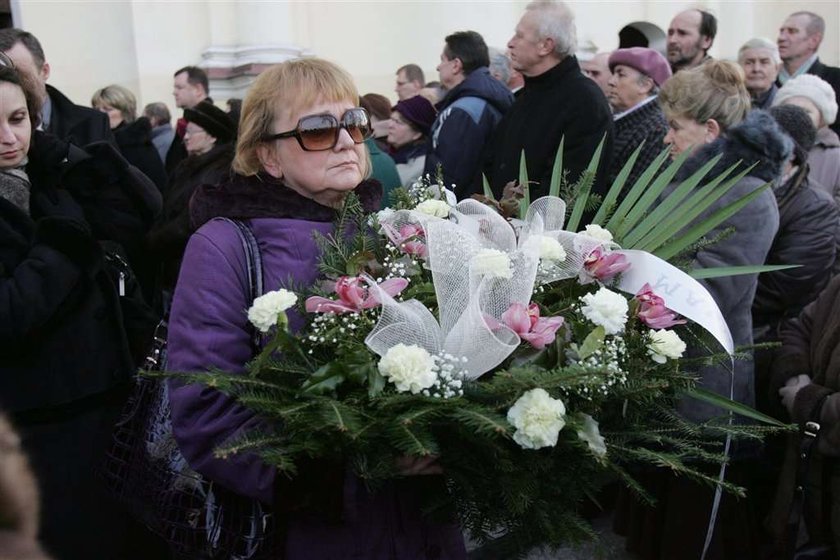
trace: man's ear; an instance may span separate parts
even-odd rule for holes
[[[272,144],[262,143],[257,147],[257,155],[262,168],[272,176],[279,179],[283,177],[283,173],[276,156],[274,147]]]
[[[46,82],[49,78],[50,74],[50,66],[48,62],[44,62],[44,63],[41,68],[41,75],[42,79]]]
[[[553,38],[544,38],[539,42],[540,48],[538,48],[538,53],[544,56],[548,55],[554,52],[556,44]]]

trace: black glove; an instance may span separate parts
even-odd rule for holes
[[[38,221],[35,236],[35,242],[47,245],[59,251],[86,270],[91,277],[101,268],[102,260],[102,249],[92,235],[89,226],[83,221],[66,217],[46,217]]]
[[[32,140],[28,154],[29,162],[27,169],[33,183],[45,188],[53,188],[59,185],[63,172],[67,166],[66,162],[70,145],[57,137],[42,131],[35,130],[33,134]]]

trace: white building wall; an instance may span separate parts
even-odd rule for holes
[[[445,35],[454,31],[472,29],[482,34],[489,45],[504,48],[525,6],[526,1],[444,2],[405,0],[377,1],[319,1],[277,2],[205,0],[195,1],[113,0],[107,2],[76,0],[72,2],[13,0],[18,25],[35,34],[42,42],[53,71],[50,82],[80,104],[87,104],[94,90],[110,83],[120,83],[138,94],[138,106],[154,101],[165,101],[175,113],[171,94],[173,71],[185,65],[201,63],[209,47],[241,47],[273,43],[284,48],[282,52],[311,52],[341,64],[355,76],[361,93],[379,92],[394,100],[394,70],[411,61],[423,67],[427,80],[437,79],[437,66]],[[826,19],[827,29],[820,55],[824,63],[840,65],[840,3],[836,0],[793,1],[779,0],[709,0],[697,2],[625,1],[575,1],[569,2],[577,16],[579,40],[592,40],[601,51],[618,47],[617,31],[632,21],[650,21],[665,30],[676,11],[691,7],[710,8],[719,18],[719,31],[712,53],[715,57],[734,58],[741,43],[754,36],[776,37],[778,27],[788,13],[803,9],[817,12]]]

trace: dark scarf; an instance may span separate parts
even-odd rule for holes
[[[320,204],[309,198],[303,196],[285,185],[281,180],[264,173],[247,177],[236,175],[230,181],[217,185],[203,185],[197,189],[190,202],[190,212],[192,225],[196,229],[214,217],[226,217],[234,219],[274,218],[287,218],[326,222],[332,222],[337,216],[337,210]],[[366,212],[373,212],[379,210],[382,193],[382,186],[377,180],[366,180],[359,184],[353,191],[359,198]]]
[[[407,163],[411,160],[427,154],[427,142],[426,137],[421,137],[421,138],[412,143],[403,146],[397,149],[393,150],[390,154],[395,164],[402,164]]]
[[[29,216],[30,211],[30,196],[31,184],[28,176],[23,167],[12,168],[0,170],[0,197],[5,199],[19,208]]]

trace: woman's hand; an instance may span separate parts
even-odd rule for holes
[[[438,457],[434,455],[421,456],[423,457],[413,456],[402,456],[396,459],[397,470],[401,475],[406,476],[437,475],[444,473],[441,467],[437,462]]]
[[[785,387],[780,388],[778,392],[782,400],[782,404],[784,405],[790,416],[792,417],[795,398],[800,389],[810,384],[811,384],[811,378],[805,374],[801,374],[787,380]]]

